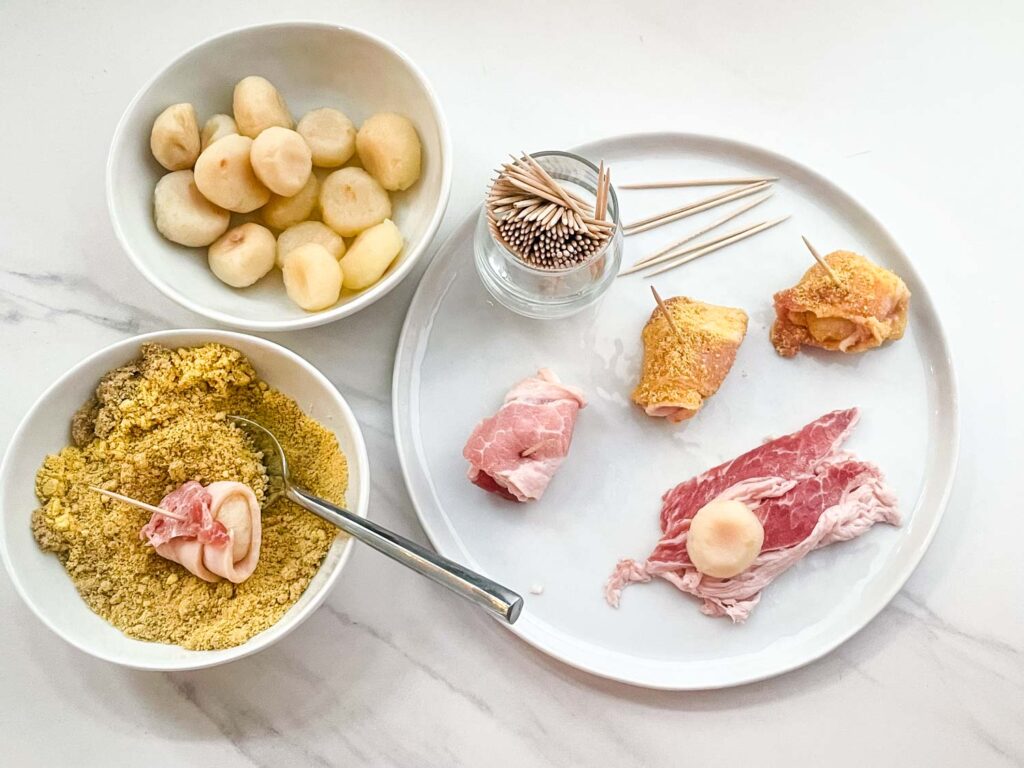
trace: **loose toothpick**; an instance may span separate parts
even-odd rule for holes
[[[840,277],[818,252],[805,236],[801,236],[804,243],[815,259],[822,267],[837,286],[844,287]]]
[[[649,278],[675,268],[707,254],[728,246],[773,227],[788,219],[788,215],[774,220],[761,223],[731,237],[684,256],[645,275],[645,277]]]
[[[93,491],[102,495],[153,513],[163,515],[170,518],[182,521],[188,519],[183,515],[158,507],[149,504],[118,493],[94,486],[87,486]]]
[[[679,329],[676,325],[665,303],[656,289],[652,284],[650,288],[656,302],[672,330],[681,344],[685,345],[685,339]]]
[[[647,217],[630,222],[623,225],[624,229],[629,230],[645,225],[690,209],[702,204],[715,201],[740,191],[749,187],[751,185],[739,185],[733,189],[722,191],[696,201],[692,201],[672,209],[654,214]]]
[[[625,236],[636,234],[701,212],[768,189],[770,182],[762,182],[756,184],[735,188],[647,218],[630,224],[623,227]]]
[[[618,187],[622,189],[632,189],[630,190],[676,188],[710,186],[739,185],[773,181],[777,181],[778,177],[750,177],[742,178],[703,179],[657,182],[623,184]]]
[[[772,193],[768,193],[744,205],[704,227],[693,232],[655,252],[634,262],[633,267],[650,262],[655,262],[665,255],[682,255],[678,253],[673,253],[676,249],[697,238],[712,231],[722,225],[759,205],[771,197]]]
[[[743,234],[765,222],[750,223],[712,238],[695,243],[689,246],[633,266],[619,273],[620,277],[649,269],[657,265],[694,252],[699,251],[739,235]]]

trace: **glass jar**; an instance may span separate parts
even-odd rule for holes
[[[541,319],[567,318],[597,301],[610,286],[617,276],[622,258],[623,236],[615,187],[609,187],[607,217],[615,226],[613,234],[602,249],[593,253],[585,262],[563,269],[541,269],[525,262],[493,237],[488,226],[486,208],[482,206],[475,233],[474,246],[476,269],[485,287],[500,304],[521,315]],[[595,196],[599,169],[587,159],[567,152],[550,151],[531,154],[547,173],[574,192],[592,200]]]

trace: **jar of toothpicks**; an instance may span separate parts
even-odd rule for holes
[[[542,152],[512,157],[498,168],[487,192],[476,236],[476,265],[482,281],[493,296],[506,307],[526,316],[549,319],[571,315],[596,301],[614,279],[622,254],[622,232],[618,216],[618,206],[608,167],[565,152]]]

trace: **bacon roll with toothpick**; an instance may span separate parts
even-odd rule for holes
[[[165,496],[158,506],[168,514],[154,513],[140,535],[149,542],[162,557],[180,564],[197,577],[209,582],[217,582],[224,579],[237,584],[252,576],[258,562],[261,543],[261,509],[253,491],[245,484],[232,481],[217,481],[205,487],[194,481],[190,481]]]
[[[746,333],[748,318],[743,310],[700,302],[686,297],[672,297],[654,310],[642,333],[644,352],[640,380],[632,395],[633,401],[652,416],[665,418],[674,423],[689,419],[697,413],[705,400],[718,390],[734,363],[737,350]]]
[[[861,352],[881,346],[885,341],[901,339],[906,326],[910,296],[907,286],[897,275],[860,255],[849,251],[835,251],[822,258],[823,263],[813,265],[795,286],[774,294],[776,318],[771,330],[771,340],[777,352],[784,357],[793,357],[803,345],[847,353]]]

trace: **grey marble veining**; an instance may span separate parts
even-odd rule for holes
[[[531,35],[507,23],[507,9],[457,0],[439,17],[431,4],[309,1],[289,13],[362,26],[394,41],[424,67],[447,109],[456,155],[452,202],[438,243],[477,202],[494,159],[517,147],[562,147],[613,133],[661,129],[705,131],[748,139],[805,158],[866,202],[912,254],[946,319],[960,378],[963,418],[962,462],[946,518],[928,554],[902,592],[868,627],[826,658],[778,679],[725,691],[682,694],[642,690],[588,676],[539,653],[466,604],[368,550],[358,548],[325,605],[295,633],[256,656],[206,671],[156,675],[122,669],[87,657],[48,633],[0,577],[0,761],[9,765],[283,765],[521,766],[716,764],[927,765],[1011,766],[1024,764],[1024,563],[1024,515],[1019,514],[1021,356],[1006,345],[1013,337],[1024,270],[1016,231],[1022,171],[1021,8],[891,2],[883,8],[830,1],[743,7],[707,2],[520,4],[515,14],[535,22]],[[81,358],[116,339],[151,330],[209,324],[165,299],[136,273],[118,246],[108,223],[102,186],[106,149],[120,112],[150,73],[185,46],[230,26],[279,18],[280,7],[263,1],[126,6],[108,1],[61,6],[12,0],[0,7],[5,118],[0,164],[0,334],[4,359],[0,444],[5,446],[25,410],[47,385]],[[332,326],[272,337],[317,364],[348,398],[364,430],[374,475],[370,514],[387,525],[425,542],[402,482],[391,430],[390,393],[393,352],[418,273],[372,308]],[[521,86],[551,68],[572,73],[557,97]],[[580,36],[564,36],[581,14],[604,21]]]

